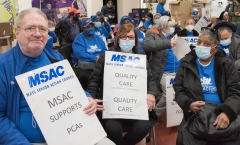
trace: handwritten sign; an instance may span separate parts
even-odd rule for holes
[[[144,55],[128,54],[124,53],[114,52],[107,51],[105,55],[104,81],[103,104],[105,106],[105,110],[103,112],[103,118],[116,118],[131,119],[148,120],[148,111],[146,99],[147,97],[147,79],[146,60],[146,56]]]
[[[36,69],[15,77],[32,112],[46,140],[48,145],[55,145],[78,144],[91,145],[95,144],[106,136],[106,134],[99,121],[95,114],[90,116],[86,115],[83,109],[89,102],[82,88],[69,63],[67,60],[62,61]]]

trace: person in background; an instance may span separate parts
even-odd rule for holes
[[[109,37],[107,38],[112,38],[110,39],[114,40],[114,34],[110,24],[109,23],[105,21],[103,13],[100,11],[99,11],[95,14],[98,16],[99,16],[101,24],[105,27],[109,34]]]
[[[101,24],[99,16],[95,15],[92,15],[91,18],[91,20],[94,24],[94,34],[95,34],[101,37],[104,42],[107,48],[108,40],[108,33],[105,27]]]
[[[161,16],[158,23],[154,27],[159,31],[151,31],[147,32],[142,46],[147,56],[152,73],[155,81],[157,85],[157,88],[161,88],[162,92],[162,96],[159,101],[156,105],[155,109],[156,113],[159,118],[160,119],[165,122],[166,112],[166,77],[169,75],[173,75],[178,69],[179,64],[180,62],[179,61],[174,54],[171,48],[172,48],[176,45],[176,41],[174,40],[170,40],[170,35],[172,35],[175,31],[173,25],[174,27],[175,22],[170,17],[166,16]]]
[[[83,17],[83,16],[87,17],[87,5],[86,7],[87,3],[87,0],[74,0],[72,4],[72,7],[77,9],[80,13],[80,16]]]
[[[107,4],[102,7],[101,12],[103,13],[104,17],[107,17],[107,22],[108,20],[109,24],[113,24],[113,21],[115,17],[115,9],[113,7],[113,1],[111,0],[107,0]]]
[[[36,8],[30,8],[22,11],[18,14],[17,21],[16,36],[17,42],[16,46],[0,56],[0,89],[0,127],[1,125],[0,134],[1,134],[0,141],[0,145],[32,145],[32,143],[39,144],[46,144],[46,141],[38,125],[20,88],[16,81],[15,77],[22,74],[47,65],[54,63],[54,62],[63,60],[63,57],[56,51],[52,49],[48,49],[45,47],[48,37],[48,24],[46,15],[40,10]],[[92,99],[89,93],[85,92],[88,97],[89,102],[87,106],[85,106],[84,110],[86,114],[90,115],[95,113],[97,109],[97,105],[96,101]]]
[[[240,3],[239,5],[240,1],[236,0],[234,0],[233,6],[232,7],[229,11],[229,16],[231,17],[232,21],[233,24],[238,27],[239,24],[240,26]]]
[[[45,47],[48,48],[53,49],[54,48],[53,43],[56,43],[57,41],[57,37],[54,32],[50,31],[48,31],[48,39]]]
[[[136,32],[138,37],[139,47],[140,52],[144,54],[144,51],[142,47],[142,43],[145,37],[145,34],[143,32],[136,28]],[[119,30],[120,28],[123,24],[131,23],[135,25],[134,21],[128,16],[123,16],[120,21]]]
[[[153,18],[155,18],[153,20],[154,26],[157,24],[161,16],[161,14],[157,13],[156,13]]]
[[[152,13],[148,13],[145,15],[145,19],[144,26],[147,30],[151,28],[153,25],[153,14]]]
[[[227,22],[232,25],[232,21],[230,19],[229,15],[227,11],[223,11],[223,13],[222,11],[218,19],[217,24],[218,24],[222,22]]]
[[[233,5],[233,0],[228,0],[228,4],[225,9],[226,12],[229,12]]]
[[[190,18],[186,20],[185,23],[185,28],[178,33],[177,35],[180,37],[186,37],[199,36],[199,34],[195,29],[194,31],[195,21],[191,18]]]
[[[214,27],[214,29],[218,31],[220,34],[220,40],[219,45],[220,49],[224,51],[229,59],[231,59],[235,64],[235,65],[239,71],[240,69],[240,36],[237,35],[233,33],[232,26],[227,22],[222,22]]]
[[[169,14],[169,11],[166,11],[164,7],[164,6],[166,2],[166,0],[158,0],[159,3],[158,4],[156,9],[156,13],[162,14],[160,15],[163,16],[169,16],[170,12]]]
[[[135,26],[138,27],[140,23],[140,19],[139,12],[138,10],[133,10],[132,13],[132,18]]]
[[[81,31],[81,21],[79,19],[79,13],[75,8],[71,8],[69,11],[68,17],[60,19],[60,21],[56,24],[55,29],[55,33],[57,36],[58,37],[60,46],[69,45],[67,44],[72,44],[75,38]]]
[[[185,128],[184,126],[191,116],[198,113],[201,106],[205,106],[207,102],[208,103],[213,103],[218,105],[214,112],[216,116],[216,118],[211,125],[215,126],[216,131],[219,130],[219,133],[215,136],[222,135],[221,129],[222,130],[226,129],[229,126],[231,122],[235,120],[240,113],[240,87],[238,82],[239,80],[236,69],[233,62],[227,58],[223,51],[219,51],[219,38],[217,33],[209,30],[203,30],[200,34],[196,47],[196,48],[187,54],[182,59],[177,73],[174,82],[173,87],[175,91],[175,100],[183,111],[183,115],[184,117],[179,127],[179,131],[181,130],[178,135],[176,145],[240,145],[240,140],[239,136],[236,140],[217,141],[213,141],[206,139],[200,135],[192,135],[191,131],[187,127]],[[204,120],[209,120],[210,115],[208,114]],[[192,119],[189,123],[196,123]],[[196,116],[197,117],[193,119],[204,119]],[[202,128],[202,130],[207,130],[207,128]],[[226,139],[228,136],[226,133]]]
[[[192,14],[192,16],[196,24],[198,22],[200,18],[199,14],[198,9],[193,9]]]
[[[149,131],[151,122],[147,120],[122,119],[104,119],[100,118],[103,125],[107,134],[108,138],[118,145],[135,145],[145,137]],[[113,51],[119,52],[126,53],[142,54],[140,53],[138,47],[138,40],[135,27],[133,23],[128,23],[122,25],[119,29],[116,36],[116,44],[108,50]],[[89,84],[87,89],[90,93],[97,101],[99,103],[101,103],[103,98],[103,87],[104,79],[103,81],[104,75],[105,53],[100,56],[100,57],[98,62],[89,79]],[[149,114],[152,113],[155,115],[153,109],[155,105],[156,85],[151,75],[151,71],[147,64],[147,93],[146,95]],[[125,127],[130,127],[130,131],[129,131],[123,136],[122,134]],[[101,111],[105,109],[103,105],[98,105],[98,111]]]

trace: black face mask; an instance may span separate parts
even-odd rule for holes
[[[240,4],[240,0],[236,0],[239,2]]]
[[[73,16],[72,19],[76,21],[79,20],[79,16]]]
[[[104,22],[104,18],[100,18],[100,22]]]

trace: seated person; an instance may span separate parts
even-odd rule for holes
[[[192,14],[192,16],[196,24],[198,22],[200,18],[199,14],[198,9],[193,9]]]
[[[152,13],[148,13],[145,15],[145,19],[144,26],[146,29],[146,30],[150,29],[153,25],[153,14]]]
[[[0,134],[0,144],[3,145],[31,145],[31,143],[42,144],[46,144],[46,141],[36,121],[22,92],[17,82],[16,81],[15,77],[19,75],[50,64],[59,61],[63,60],[63,57],[56,51],[52,49],[47,49],[45,46],[46,42],[47,44],[48,34],[47,16],[40,10],[36,8],[30,8],[23,11],[19,13],[18,18],[16,32],[16,38],[18,42],[15,47],[0,56],[0,101],[0,127],[1,125]],[[94,114],[96,111],[97,104],[95,100],[92,99],[89,93],[85,93],[88,97],[89,103],[85,108],[85,112],[89,115]],[[40,41],[32,41],[30,40],[42,40]]]
[[[143,139],[148,133],[150,128],[150,124],[148,120],[144,120],[122,119],[99,119],[102,120],[106,133],[107,131],[108,138],[118,145],[134,145]],[[138,40],[135,27],[132,23],[128,23],[121,26],[117,34],[116,38],[117,44],[112,47],[108,50],[113,51],[127,53],[141,54],[138,49]],[[99,99],[98,102],[102,102],[103,96],[103,87],[102,89],[103,83],[104,66],[105,58],[105,53],[100,56],[100,57],[98,62],[89,79],[89,84],[87,89],[92,96]],[[155,84],[150,71],[149,67],[147,67],[147,81],[148,85],[147,96],[147,102],[148,108],[150,112],[148,113],[154,113],[153,109],[155,105],[156,84]],[[131,131],[128,132],[124,137],[122,136],[123,128],[126,124],[131,126]],[[98,110],[104,110],[104,105],[98,105]],[[99,96],[98,94],[99,91]]]
[[[227,128],[231,122],[235,120],[239,114],[240,106],[240,87],[238,83],[238,77],[236,69],[233,62],[228,59],[225,55],[223,51],[219,51],[219,37],[217,33],[209,30],[203,30],[200,34],[195,50],[193,50],[186,55],[182,59],[177,73],[175,79],[173,86],[175,93],[175,100],[183,111],[184,117],[180,126],[179,130],[183,130],[178,135],[177,141],[177,145],[240,145],[240,138],[236,138],[236,140],[228,141],[209,140],[197,135],[193,135],[188,128],[183,126],[186,122],[193,114],[197,114],[201,106],[204,106],[206,102],[214,103],[218,105],[215,112],[217,115],[215,121],[212,125],[216,127],[216,131],[219,130],[219,134],[221,134],[221,130],[223,130]],[[200,119],[196,117],[192,119]]]
[[[48,40],[46,46],[48,48],[53,49],[54,48],[53,43],[56,43],[57,41],[57,37],[54,32],[50,31],[48,33]]]
[[[223,22],[229,22],[227,23],[232,24],[232,20],[231,22],[228,12],[224,11],[222,12],[221,13],[218,19],[217,24]]]
[[[143,32],[136,28],[136,30],[138,38],[139,45],[139,49],[144,55],[144,51],[142,47],[142,43],[145,37],[145,34]],[[121,27],[123,24],[132,23],[134,24],[134,21],[128,16],[123,16],[120,21],[120,23],[119,27]]]
[[[169,16],[170,12],[169,14],[169,11],[165,10],[164,5],[166,4],[166,0],[158,0],[159,3],[158,4],[156,9],[156,13],[161,14],[163,16]]]
[[[153,18],[154,18],[153,22],[153,24],[154,22],[153,27],[156,25],[159,20],[161,16],[161,14],[157,13],[156,13]]]
[[[226,22],[221,22],[223,23],[218,24],[216,28],[220,34],[220,36],[221,36],[219,45],[220,49],[224,51],[229,59],[231,59],[235,64],[238,70],[239,68],[240,70],[240,37],[238,35],[234,34],[232,29],[232,25]]]
[[[86,62],[91,62],[95,63],[97,62],[99,57],[103,52],[107,50],[107,47],[106,47],[104,42],[103,41],[99,36],[94,34],[94,23],[90,20],[86,20],[82,22],[82,26],[83,32],[78,35],[77,36],[74,41],[72,46],[73,50],[72,57],[72,63],[75,64],[76,64],[78,60]]]
[[[181,37],[185,37],[189,36],[190,37],[195,36],[199,36],[199,34],[195,29],[194,31],[195,22],[192,18],[188,18],[190,19],[186,20],[185,24],[185,28],[179,32],[178,31],[178,36]]]
[[[101,24],[99,16],[95,15],[92,15],[91,18],[91,20],[94,24],[94,34],[95,34],[101,37],[104,42],[105,42],[107,48],[108,39],[108,35],[109,35],[105,27]]]

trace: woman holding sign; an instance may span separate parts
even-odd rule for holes
[[[204,30],[201,32],[195,49],[188,53],[181,61],[173,86],[175,93],[175,100],[183,111],[184,117],[180,126],[177,141],[177,145],[240,145],[240,115],[240,87],[238,83],[238,77],[236,69],[233,62],[227,58],[223,51],[219,50],[219,33],[212,29],[210,30]]]
[[[118,145],[134,145],[143,139],[147,134],[151,126],[151,122],[147,120],[113,119],[103,119],[102,122],[108,136],[112,141]],[[111,48],[110,47],[110,51],[114,51],[118,52],[127,53],[141,54],[138,48],[138,39],[135,27],[131,22],[127,24],[123,24],[117,33],[116,38],[116,45]],[[103,83],[104,71],[105,57],[105,53],[100,56],[100,57],[98,62],[89,79],[89,84],[87,89],[94,98],[97,98],[96,101],[101,104],[103,97]],[[153,110],[155,106],[156,85],[151,75],[149,68],[147,68],[147,95],[147,105],[150,112],[149,113],[150,119],[152,119],[151,116],[156,116]],[[123,137],[121,132],[125,131],[124,127],[129,127],[128,133]],[[104,110],[104,106],[98,104],[98,110],[100,111]],[[155,118],[155,123],[157,119]],[[100,93],[99,91],[100,88]]]

